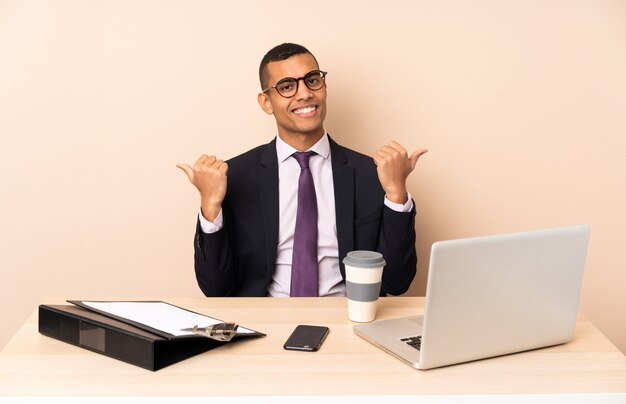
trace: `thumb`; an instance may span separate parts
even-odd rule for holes
[[[193,182],[193,177],[194,177],[192,168],[187,164],[180,163],[176,165],[176,167],[182,170],[187,176],[190,181]]]
[[[411,171],[414,169],[419,158],[424,154],[428,152],[428,149],[423,148],[415,151],[412,154],[409,158]]]

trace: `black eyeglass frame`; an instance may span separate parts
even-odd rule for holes
[[[307,88],[308,88],[312,91],[317,91],[321,89],[325,86],[325,78],[328,72],[320,70],[312,70],[306,74],[302,77],[298,78],[286,77],[280,80],[274,85],[262,90],[263,94],[273,88],[276,90],[279,95],[285,98],[291,98],[296,95],[299,89],[299,83],[301,79]],[[286,96],[280,93],[276,87],[285,82],[286,81],[291,81],[291,80],[295,81],[296,87],[293,95],[289,96]],[[307,83],[306,78],[314,74],[320,74],[321,78],[322,84],[319,88],[314,89],[310,87]]]

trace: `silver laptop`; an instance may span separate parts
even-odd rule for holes
[[[415,368],[428,369],[559,344],[568,342],[572,337],[576,320],[589,234],[588,224],[568,227],[438,242],[432,245],[424,315],[354,325],[355,333]]]

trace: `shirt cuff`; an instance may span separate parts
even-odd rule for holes
[[[401,204],[390,201],[385,195],[384,202],[384,204],[391,209],[397,212],[408,212],[412,211],[413,207],[414,207],[412,197],[410,193],[411,192],[407,192],[407,201],[405,204]]]
[[[222,211],[220,208],[218,215],[213,222],[210,221],[203,217],[201,210],[198,215],[202,231],[207,234],[211,234],[216,232],[222,229],[223,225],[223,218]]]

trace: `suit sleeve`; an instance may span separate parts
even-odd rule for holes
[[[383,275],[381,290],[384,294],[399,295],[405,293],[410,286],[416,273],[417,259],[415,244],[416,240],[415,229],[415,207],[409,212],[397,212],[384,205],[382,213],[382,218],[380,228],[378,251],[382,253],[386,261],[386,266]]]
[[[196,278],[199,286],[203,293],[208,297],[217,297],[230,296],[235,288],[237,283],[237,267],[231,245],[227,223],[224,223],[224,227],[220,230],[214,233],[208,234],[203,232],[199,220],[198,219],[194,241],[194,261]]]

